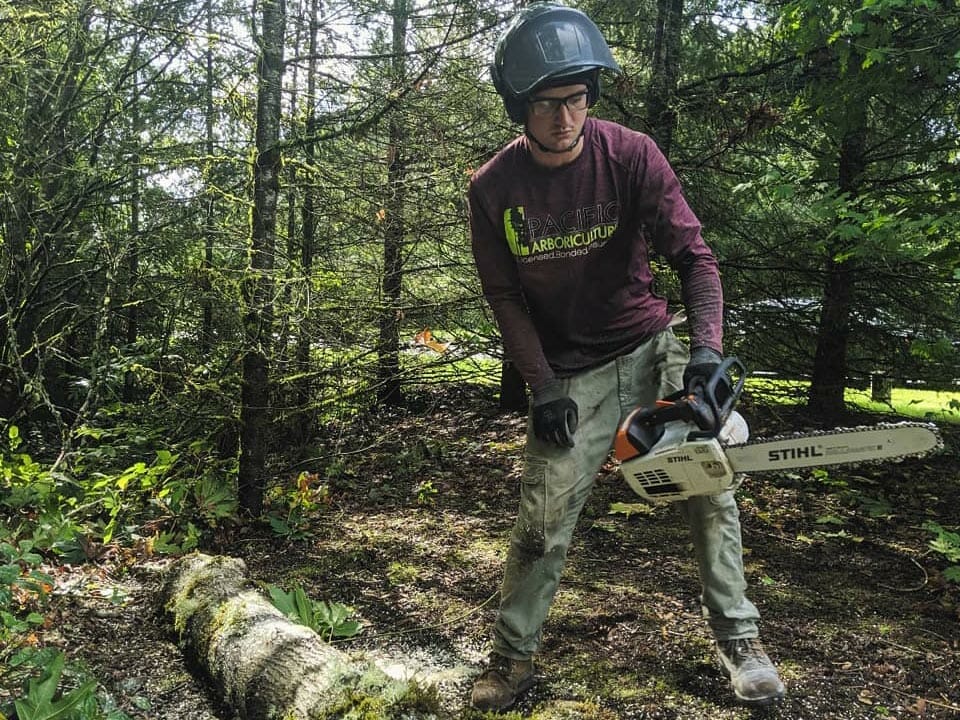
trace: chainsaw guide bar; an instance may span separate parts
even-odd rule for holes
[[[637,408],[619,426],[614,448],[624,479],[637,494],[651,502],[668,502],[734,490],[746,474],[778,472],[804,468],[895,462],[943,449],[943,442],[936,424],[912,421],[820,430],[749,440],[749,430],[743,417],[733,409],[744,386],[746,369],[736,357],[724,360],[708,380],[659,401],[654,406]]]
[[[757,439],[743,444],[727,446],[725,450],[734,472],[755,473],[814,467],[822,467],[840,464],[866,464],[897,461],[913,457],[918,457],[943,448],[943,442],[937,427],[930,423],[905,421],[898,423],[880,423],[876,425],[834,429]]]

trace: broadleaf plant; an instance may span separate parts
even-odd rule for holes
[[[76,709],[94,693],[97,684],[95,680],[89,680],[60,697],[56,698],[65,663],[65,656],[59,652],[52,660],[50,665],[40,677],[29,680],[26,696],[14,701],[18,720],[59,720],[70,717]]]
[[[267,589],[273,605],[292,621],[310,628],[319,634],[328,642],[334,638],[350,638],[362,632],[362,625],[355,617],[355,611],[342,603],[312,600],[300,585],[288,592],[273,584],[268,584]]]

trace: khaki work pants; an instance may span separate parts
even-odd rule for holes
[[[501,602],[494,628],[493,651],[510,658],[525,659],[532,657],[539,647],[543,625],[558,586],[577,519],[594,484],[596,474],[608,455],[620,421],[636,406],[647,405],[679,389],[689,355],[686,348],[668,328],[627,355],[563,381],[566,390],[579,406],[579,420],[574,449],[562,448],[535,439],[529,421],[519,511],[512,533],[501,591]],[[757,637],[758,610],[745,596],[739,512],[732,491],[716,496],[700,496],[677,503],[690,529],[702,587],[701,606],[716,640]]]

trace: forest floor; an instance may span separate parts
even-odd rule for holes
[[[601,474],[578,526],[563,579],[546,627],[538,662],[540,681],[507,717],[610,719],[709,719],[772,717],[789,719],[960,718],[960,586],[944,580],[945,557],[931,550],[927,520],[955,529],[960,505],[960,427],[943,426],[946,449],[941,454],[894,463],[748,478],[739,491],[749,595],[762,611],[762,640],[779,667],[789,693],[780,705],[756,711],[738,706],[719,667],[698,604],[698,581],[686,529],[673,506],[641,506],[614,469]],[[489,395],[461,390],[421,398],[416,409],[389,412],[352,429],[357,447],[368,446],[326,479],[326,504],[297,539],[279,537],[268,528],[237,530],[206,551],[242,557],[252,579],[290,589],[300,584],[311,597],[350,605],[365,624],[362,634],[339,644],[345,652],[374,652],[437,683],[445,710],[452,718],[479,718],[468,706],[470,684],[484,662],[505,552],[517,501],[524,419],[498,411]],[[97,564],[58,570],[59,587],[53,610],[59,622],[43,638],[95,672],[111,702],[131,718],[150,720],[232,720],[198,672],[185,662],[154,600],[162,557],[125,558],[120,553]],[[747,399],[740,406],[756,438],[805,427],[793,412],[752,406]]]

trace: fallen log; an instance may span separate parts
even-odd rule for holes
[[[290,620],[247,580],[245,563],[233,557],[193,554],[175,561],[164,574],[161,592],[162,604],[176,631],[183,651],[200,666],[241,720],[319,720],[323,718],[355,718],[359,720],[436,718],[439,705],[435,689],[386,675],[372,660],[347,655],[322,640],[314,631]]]

